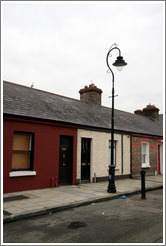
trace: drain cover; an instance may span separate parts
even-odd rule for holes
[[[73,222],[69,224],[68,228],[72,229],[76,229],[80,227],[86,227],[87,225],[83,222]]]

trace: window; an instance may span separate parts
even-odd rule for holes
[[[142,143],[142,167],[149,167],[150,166],[149,163],[149,143]]]
[[[114,163],[113,161],[115,167],[116,165],[116,142],[115,140],[113,145],[114,157]],[[109,166],[111,163],[111,139],[109,142]]]
[[[60,147],[64,147],[68,148],[70,144],[70,136],[60,136]]]
[[[13,140],[13,144],[12,161],[12,171],[27,170],[32,170],[33,166],[33,151],[34,139],[34,135],[31,133],[18,132],[14,132]]]

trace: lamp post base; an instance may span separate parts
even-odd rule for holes
[[[115,167],[113,166],[109,166],[109,182],[107,190],[108,193],[116,193],[115,178]]]
[[[107,192],[110,193],[116,193],[116,189],[115,185],[108,185]]]

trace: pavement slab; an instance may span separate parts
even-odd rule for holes
[[[4,210],[3,217],[3,222],[5,223],[16,220],[21,219],[37,216],[43,214],[47,214],[51,211],[55,212],[66,209],[87,204],[108,200],[115,199],[123,195],[127,196],[131,194],[141,193],[141,178],[135,179],[128,179],[116,180],[115,182],[117,193],[107,193],[108,182],[104,182],[83,184],[50,188],[35,190],[31,190],[4,194],[3,199],[4,197],[3,210]],[[147,176],[145,183],[146,191],[151,190],[159,189],[163,187],[163,178],[162,174],[157,176]]]

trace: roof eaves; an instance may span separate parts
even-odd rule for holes
[[[50,122],[59,124],[70,125],[75,126],[80,129],[94,130],[99,131],[110,132],[111,135],[111,128],[107,128],[103,127],[94,126],[82,124],[72,122],[62,121],[55,120],[49,119],[40,118],[36,117],[32,117],[20,115],[10,114],[4,113],[4,116],[14,118],[21,119],[32,120],[46,122]],[[135,131],[131,131],[118,129],[114,129],[114,132],[117,133],[126,134],[130,135],[135,134],[147,135],[152,136],[161,137],[164,135],[158,134],[148,133]]]

